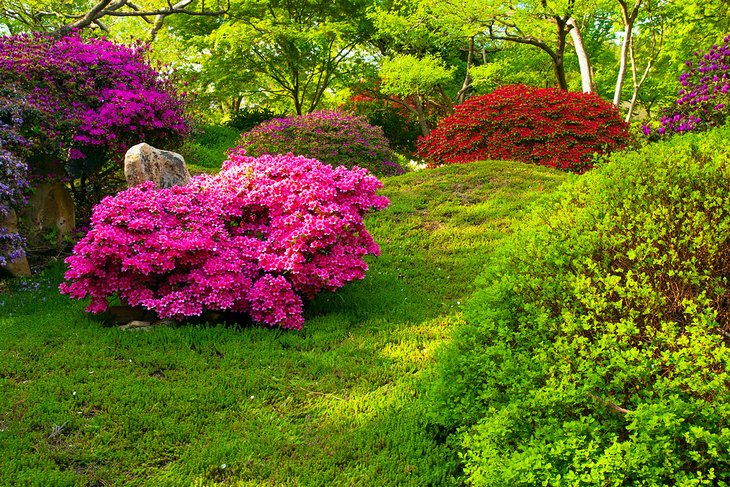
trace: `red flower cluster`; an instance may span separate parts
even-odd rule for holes
[[[419,155],[434,164],[464,163],[486,159],[516,160],[580,173],[592,167],[593,153],[605,153],[624,147],[629,136],[629,125],[622,121],[616,108],[595,94],[575,93],[552,88],[543,89],[519,85],[502,87],[487,95],[472,98],[457,107],[454,114],[442,120],[430,135],[419,140]]]

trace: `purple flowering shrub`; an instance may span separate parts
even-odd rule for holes
[[[721,46],[713,45],[709,52],[703,55],[695,52],[696,59],[686,61],[687,70],[679,76],[681,86],[674,110],[666,110],[660,121],[661,125],[656,131],[659,136],[692,131],[701,131],[724,124],[727,118],[730,99],[730,36],[726,36]],[[644,125],[643,130],[646,135],[651,135],[652,131],[648,125]]]
[[[11,211],[17,209],[25,203],[28,186],[27,173],[27,166],[17,155],[23,151],[26,144],[24,139],[18,134],[16,128],[23,123],[20,100],[5,96],[0,96],[0,266],[6,265],[22,255],[23,251],[24,239],[15,231],[11,231],[3,224]]]
[[[2,224],[11,211],[25,203],[25,196],[24,192],[28,186],[26,177],[27,167],[23,161],[4,148],[0,147],[0,266],[6,265],[22,255],[23,251],[24,240],[16,231],[12,232]]]
[[[106,164],[112,173],[115,166],[120,167],[126,149],[142,141],[171,149],[190,132],[184,113],[185,99],[173,89],[171,79],[162,75],[147,62],[145,46],[121,46],[104,39],[83,39],[77,35],[56,39],[38,33],[0,37],[0,89],[21,93],[29,106],[35,111],[35,120],[18,128],[32,149],[28,161],[31,172],[44,174],[51,170],[61,177],[64,171],[73,178],[96,178]]]
[[[395,154],[389,146],[381,128],[371,125],[362,117],[335,111],[318,111],[306,115],[272,119],[257,126],[242,135],[239,143],[249,155],[256,156],[266,154],[284,154],[291,153],[316,159],[334,167],[341,165],[350,168],[357,166],[366,169],[375,174],[384,176],[400,174],[405,171],[395,162]]]
[[[303,298],[310,299],[322,290],[334,291],[349,281],[363,278],[368,267],[363,258],[366,254],[379,255],[379,248],[365,228],[362,217],[368,212],[386,207],[389,200],[374,193],[382,184],[364,168],[333,168],[314,160],[292,155],[249,157],[240,148],[231,152],[218,175],[197,175],[187,186],[158,189],[148,182],[106,198],[93,210],[91,231],[76,245],[73,255],[65,260],[69,266],[61,291],[75,298],[92,297],[87,310],[96,313],[104,311],[111,296],[116,295],[128,304],[155,311],[161,318],[197,316],[206,310],[226,310],[247,313],[257,322],[284,328],[302,329]]]

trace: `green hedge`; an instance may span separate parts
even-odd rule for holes
[[[435,386],[437,401],[432,422],[460,448],[467,482],[476,485],[726,485],[730,482],[730,220],[730,129],[724,128],[709,133],[677,137],[668,142],[649,145],[638,152],[616,154],[601,168],[572,180],[534,212],[533,217],[492,258],[477,281],[476,292],[466,310],[466,324],[440,358],[440,377]]]

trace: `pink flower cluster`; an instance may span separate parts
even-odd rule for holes
[[[189,123],[185,115],[185,95],[176,93],[172,79],[157,71],[147,60],[147,48],[141,45],[123,46],[104,39],[83,39],[78,35],[56,38],[40,34],[21,34],[0,37],[0,89],[20,94],[38,119],[17,128],[27,140],[35,153],[46,152],[66,162],[71,159],[99,166],[107,160],[120,164],[126,149],[143,140],[153,145],[163,143],[167,147],[174,142],[183,140],[189,133]]]
[[[158,189],[148,182],[106,198],[94,209],[91,231],[76,245],[73,255],[66,260],[69,267],[60,291],[75,298],[92,297],[87,311],[98,313],[107,309],[108,298],[116,294],[128,304],[153,310],[161,317],[198,316],[205,310],[228,310],[247,313],[257,322],[284,328],[302,329],[303,298],[310,299],[323,289],[334,291],[351,280],[363,278],[368,267],[363,258],[367,254],[379,255],[379,248],[365,228],[362,217],[368,212],[386,207],[389,201],[375,192],[383,185],[363,168],[332,168],[313,159],[288,155],[249,157],[240,149],[232,151],[219,174],[195,176],[188,186]]]

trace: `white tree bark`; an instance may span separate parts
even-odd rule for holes
[[[569,32],[571,36],[579,62],[582,84],[582,91],[585,93],[589,93],[595,91],[595,85],[593,77],[593,73],[589,58],[586,51],[584,42],[578,26],[574,18],[571,17],[566,24],[569,26]]]
[[[620,6],[625,30],[624,36],[621,48],[621,53],[619,63],[619,68],[613,102],[614,105],[619,106],[621,98],[628,61],[634,22],[638,15],[642,0],[636,0],[633,8],[629,11],[628,3],[624,0],[617,0]]]

